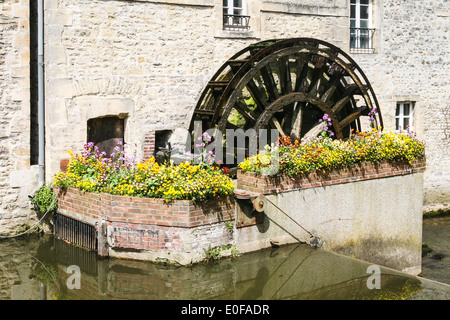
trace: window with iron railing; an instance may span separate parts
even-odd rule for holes
[[[373,53],[374,51],[373,42],[373,38],[375,30],[374,28],[350,28],[350,46],[351,52],[356,53]]]
[[[247,11],[246,4],[246,0],[223,0],[223,29],[248,29],[249,27],[250,16],[246,15]]]
[[[350,51],[354,53],[374,53],[373,38],[375,30],[372,26],[372,0],[350,0]]]

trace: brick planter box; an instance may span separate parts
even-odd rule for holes
[[[276,244],[307,242],[310,238],[310,234],[293,222],[292,219],[323,241],[323,249],[353,257],[413,274],[419,274],[421,269],[423,198],[423,176],[426,166],[425,158],[411,164],[402,162],[391,163],[385,162],[377,164],[366,163],[350,168],[333,170],[325,173],[302,174],[294,177],[258,175],[254,173],[237,171],[237,188],[252,192],[264,194],[269,201],[265,201],[264,212],[243,213],[237,208],[237,220],[255,221],[236,228],[235,239],[239,252],[253,251]]]
[[[426,171],[426,159],[415,160],[411,165],[407,162],[382,162],[377,164],[369,163],[363,163],[350,168],[335,169],[327,172],[315,172],[307,174],[301,174],[292,177],[281,175],[270,176],[266,175],[259,175],[253,172],[243,172],[238,169],[237,176],[237,187],[248,191],[265,194],[273,194],[293,190],[327,186],[366,180],[384,178]]]
[[[58,213],[94,226],[98,229],[102,220],[106,222],[107,228],[106,236],[110,256],[133,259],[148,260],[166,259],[183,264],[193,263],[204,259],[204,249],[231,243],[231,238],[225,226],[225,221],[234,220],[234,202],[232,197],[227,197],[202,201],[176,200],[167,202],[161,199],[122,196],[84,192],[74,188],[69,188],[58,192]]]

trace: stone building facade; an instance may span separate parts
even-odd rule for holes
[[[1,1],[0,6],[0,234],[14,233],[18,226],[32,224],[35,215],[31,208],[28,196],[37,187],[37,167],[30,164],[31,156],[30,145],[31,127],[30,120],[31,116],[30,101],[31,95],[30,40],[30,5],[28,0],[16,0],[12,1]]]
[[[123,139],[140,159],[144,156],[143,141],[148,141],[150,132],[187,128],[195,106],[205,85],[218,68],[235,53],[253,43],[268,39],[299,37],[311,37],[327,41],[348,52],[364,71],[377,94],[386,130],[396,130],[396,109],[405,105],[413,107],[413,129],[427,144],[427,170],[425,174],[425,210],[450,207],[450,88],[448,80],[449,62],[448,32],[450,13],[450,3],[445,0],[327,0],[323,1],[261,0],[236,1],[236,12],[249,18],[238,28],[224,28],[224,0],[137,0],[133,1],[67,0],[44,0],[45,130],[45,176],[48,183],[60,169],[61,160],[68,157],[68,150],[79,151],[87,141],[93,119],[113,118],[122,129]],[[33,69],[35,22],[35,1],[21,0],[4,0],[0,5],[0,29],[2,46],[0,50],[1,86],[0,109],[0,162],[0,230],[4,233],[34,218],[27,195],[37,186],[36,140],[35,135],[36,122],[33,84],[35,80]],[[357,50],[350,29],[355,18],[361,24],[370,20],[369,50]]]

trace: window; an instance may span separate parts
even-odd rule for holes
[[[111,153],[113,153],[115,148],[120,141],[124,144],[124,120],[118,117],[110,116],[106,117],[89,119],[87,123],[87,141],[92,142],[98,147],[100,152],[106,152],[106,156],[109,157]]]
[[[372,28],[372,0],[350,0],[350,46],[351,52],[356,53],[374,53],[373,44],[373,36],[375,29]]]
[[[246,0],[223,0],[223,29],[249,29],[249,21],[250,17],[246,15],[247,13]]]
[[[411,102],[404,102],[400,103],[397,103],[396,112],[396,130],[399,132],[405,130],[409,131],[413,131],[413,103]]]

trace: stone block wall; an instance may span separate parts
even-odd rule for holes
[[[378,98],[383,117],[385,129],[395,131],[395,111],[397,102],[410,101],[414,103],[414,130],[417,134],[418,138],[426,142],[427,170],[424,175],[424,211],[450,207],[450,85],[448,76],[450,49],[448,45],[448,34],[450,23],[450,2],[444,0],[422,1],[408,1],[389,0],[385,1],[374,1],[375,54],[354,54],[353,57],[368,77]]]
[[[14,235],[19,227],[34,224],[36,216],[30,205],[28,196],[37,185],[37,167],[30,165],[30,39],[29,0],[5,0],[0,3],[0,235]]]

